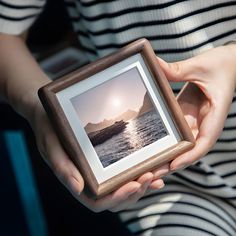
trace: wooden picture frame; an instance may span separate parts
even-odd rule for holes
[[[96,198],[101,197],[116,189],[127,182],[135,179],[142,174],[172,160],[178,155],[191,149],[194,145],[195,140],[165,76],[160,67],[150,43],[145,39],[140,39],[119,50],[118,51],[85,66],[39,89],[39,97],[53,125],[63,146],[68,154],[80,171],[85,181],[87,193]],[[114,117],[108,121],[114,123],[105,126],[105,121],[84,124],[90,119],[95,119],[101,116],[102,110],[106,119],[111,110],[107,104],[111,100],[107,94],[114,94],[114,86],[121,91],[126,91],[127,96],[137,96],[122,102],[124,107],[133,101],[140,100],[141,89],[146,89],[141,105],[132,119],[126,122],[123,118],[119,121]],[[126,141],[144,132],[145,127],[146,133],[134,144]],[[136,122],[135,128],[139,127],[140,132],[134,134],[132,122]],[[119,141],[125,147],[125,151],[118,150]],[[145,122],[152,116],[152,123]],[[158,121],[159,129],[154,125]],[[121,136],[125,133],[126,135],[131,133],[131,136]],[[110,160],[110,156],[115,159]],[[126,84],[130,82],[131,86]]]

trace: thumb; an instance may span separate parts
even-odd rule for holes
[[[193,76],[197,73],[196,68],[193,58],[186,60],[176,62],[172,63],[168,63],[162,59],[158,57],[157,58],[160,66],[164,72],[168,80],[174,82],[185,82],[192,81],[197,77]]]

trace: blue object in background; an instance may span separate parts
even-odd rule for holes
[[[47,229],[40,201],[31,166],[23,133],[19,131],[7,131],[0,135],[0,168],[3,168],[0,175],[2,184],[4,182],[5,184],[1,186],[2,190],[0,190],[0,205],[3,204],[4,211],[0,210],[0,234],[4,236],[18,236],[22,235],[37,236],[47,236]],[[7,212],[10,211],[14,210],[14,212]]]

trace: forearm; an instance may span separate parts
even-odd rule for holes
[[[29,118],[30,113],[35,105],[35,103],[39,102],[37,95],[37,91],[39,87],[48,83],[49,79],[45,74],[40,68],[37,63],[32,56],[24,42],[20,37],[13,36],[0,34],[0,92],[1,94],[17,112],[26,118]]]

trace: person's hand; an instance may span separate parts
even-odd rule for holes
[[[209,51],[187,60],[174,63],[168,63],[159,58],[157,58],[160,65],[169,81],[178,82],[188,82],[183,88],[177,98],[186,119],[196,139],[196,144],[193,149],[175,158],[170,164],[170,170],[175,171],[186,167],[196,162],[202,157],[209,152],[216,142],[222,131],[232,100],[236,85],[236,45],[228,45],[209,50]]]
[[[79,171],[64,150],[61,145],[40,102],[38,101],[35,106],[34,115],[29,120],[35,134],[38,148],[41,154],[47,163],[58,178],[67,188],[75,198],[92,211],[96,212],[100,212],[105,210],[109,210],[113,212],[116,212],[126,208],[140,199],[144,195],[152,181],[153,181],[152,185],[154,189],[161,189],[164,185],[163,180],[158,178],[158,175],[168,172],[166,165],[155,170],[155,173],[149,172],[144,174],[134,181],[132,181],[122,186],[117,190],[98,200],[94,200],[89,198],[83,193],[84,183],[83,179]]]
[[[4,35],[0,34],[0,53],[1,57],[0,64],[0,93],[18,113],[28,120],[34,132],[36,139],[38,148],[41,154],[52,170],[61,181],[75,197],[90,209],[97,212],[107,209],[113,211],[117,211],[123,209],[128,205],[133,203],[139,199],[145,192],[153,179],[154,173],[147,173],[138,178],[136,181],[131,181],[112,193],[97,201],[93,201],[89,199],[83,194],[84,182],[81,175],[76,167],[62,147],[50,123],[37,95],[38,89],[50,82],[49,78],[41,69],[29,51],[24,41],[19,36]],[[153,185],[155,189],[163,187],[163,182],[156,174]],[[156,172],[163,173],[163,169],[159,168]]]

